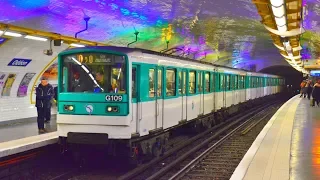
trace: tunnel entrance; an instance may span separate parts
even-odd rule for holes
[[[296,90],[300,90],[300,85],[301,81],[306,78],[304,78],[302,73],[296,70],[290,66],[284,66],[281,65],[277,66],[273,66],[265,68],[259,71],[259,72],[263,73],[270,74],[278,75],[284,77],[286,81],[286,85],[292,85],[293,90],[298,91]]]

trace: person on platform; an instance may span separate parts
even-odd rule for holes
[[[46,129],[44,127],[44,120],[50,121],[50,118],[47,117],[51,117],[51,101],[54,95],[54,91],[52,85],[48,83],[47,79],[42,77],[41,82],[36,89],[36,103],[37,111],[38,115],[37,120],[38,125],[39,133],[45,133],[46,131]]]
[[[312,80],[308,80],[306,87],[307,87],[307,97],[310,101],[311,94],[313,89],[313,84]]]
[[[319,107],[320,101],[320,80],[319,78],[313,87],[312,96],[314,100],[316,105]]]
[[[305,99],[307,91],[306,83],[307,85],[306,80],[303,80],[300,85],[301,89],[300,92],[301,93],[300,98],[303,96]]]

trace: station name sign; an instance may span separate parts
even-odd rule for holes
[[[30,59],[23,59],[19,58],[15,58],[9,62],[8,66],[22,66],[24,67],[28,65],[32,60]]]
[[[7,39],[2,37],[0,37],[0,45],[4,43]]]

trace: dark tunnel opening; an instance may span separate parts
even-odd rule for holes
[[[301,81],[306,78],[304,78],[302,73],[296,70],[290,66],[283,66],[279,65],[281,66],[273,66],[265,68],[259,71],[259,72],[268,74],[272,74],[281,76],[285,78],[286,84],[287,85],[292,85],[292,89],[296,91],[300,90],[300,85]]]

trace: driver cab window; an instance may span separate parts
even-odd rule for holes
[[[62,82],[67,83],[67,92],[82,92],[105,93],[126,93],[126,78],[125,80],[126,68],[125,57],[116,55],[101,53],[84,53],[82,54],[76,54],[68,55],[63,57],[63,78]]]

